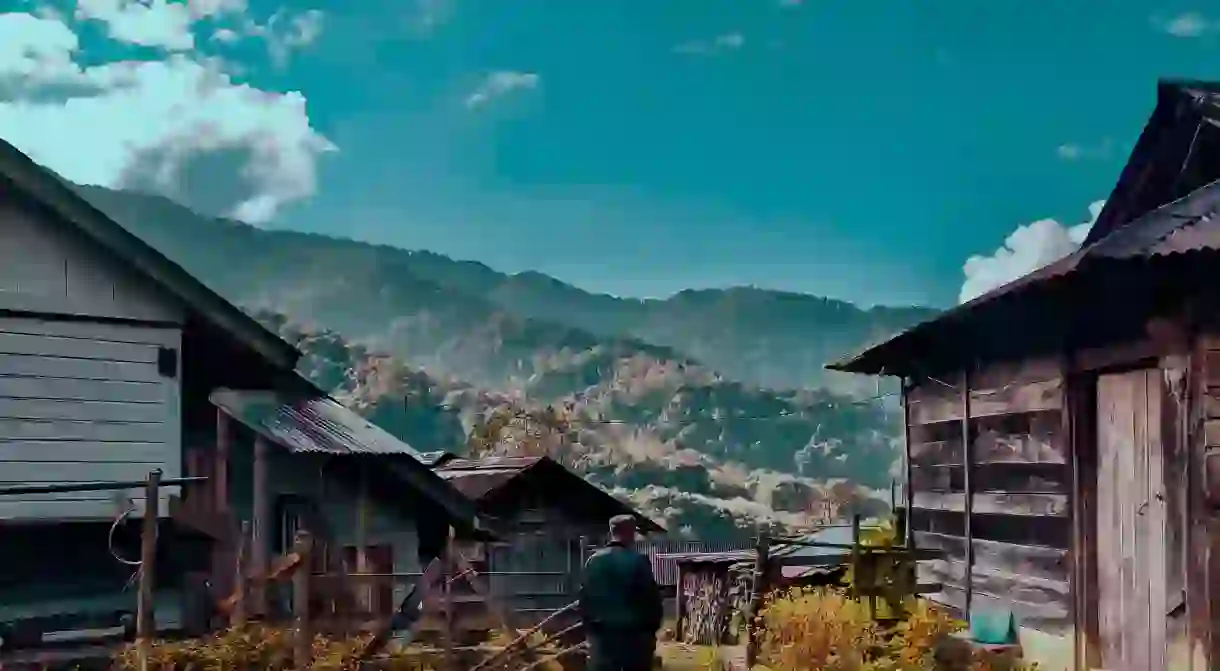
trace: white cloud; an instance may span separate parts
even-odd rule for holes
[[[1111,157],[1114,151],[1114,142],[1109,138],[1105,138],[1101,142],[1094,144],[1074,143],[1065,143],[1056,147],[1056,154],[1059,159],[1066,161],[1097,160],[1103,160]]]
[[[1154,19],[1154,23],[1167,33],[1176,37],[1187,38],[1195,38],[1220,30],[1220,21],[1212,20],[1197,12],[1189,11],[1167,19]]]
[[[465,100],[466,108],[473,109],[480,107],[495,99],[519,90],[534,90],[540,85],[541,79],[536,73],[532,73],[512,71],[497,71],[488,75],[480,84]]]
[[[194,48],[194,38],[191,28],[192,18],[187,5],[166,0],[78,0],[75,16],[78,21],[97,21],[105,24],[109,37],[117,41],[141,46],[156,47],[176,51],[186,51]]]
[[[267,222],[284,205],[309,196],[315,191],[317,157],[336,148],[310,125],[304,96],[298,92],[271,92],[235,82],[220,61],[192,51],[175,52],[159,61],[114,61],[81,68],[78,62],[80,41],[64,22],[22,13],[0,14],[0,135],[39,162],[74,182],[117,188],[135,188],[162,193],[207,212],[225,214],[253,223]],[[95,0],[90,16],[106,16],[111,37],[122,42],[148,38],[166,48],[183,43],[149,28],[137,30],[117,19],[104,0]],[[204,16],[245,6],[233,0],[210,0],[183,5],[183,16]],[[310,35],[303,28],[293,35]]]
[[[1076,250],[1084,240],[1102,210],[1105,201],[1096,201],[1088,206],[1089,220],[1068,227],[1053,219],[1044,219],[1020,226],[1007,237],[1003,245],[990,256],[972,255],[964,265],[965,280],[959,294],[959,301],[963,303],[1006,284],[1062,258]]]
[[[711,55],[727,51],[735,51],[741,49],[745,43],[745,37],[740,32],[731,32],[717,36],[710,40],[691,40],[678,45],[672,50],[676,53],[687,55]]]

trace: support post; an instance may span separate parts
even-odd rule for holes
[[[904,378],[901,383],[901,403],[903,410],[904,434],[904,480],[902,488],[904,511],[904,543],[907,548],[914,548],[912,516],[913,497],[912,476],[911,427],[910,388],[909,379]]]
[[[251,554],[251,563],[255,574],[264,575],[268,572],[272,526],[268,470],[269,446],[261,436],[256,436],[254,444],[253,473],[253,526]],[[265,618],[268,614],[267,586],[265,581],[260,581],[252,586],[252,608],[257,615]]]
[[[294,552],[301,557],[301,564],[294,573],[292,581],[293,589],[293,651],[294,669],[305,669],[310,667],[313,636],[310,619],[313,538],[307,530],[299,530],[294,540]]]
[[[367,536],[369,503],[367,462],[362,460],[358,463],[359,473],[359,485],[357,505],[357,516],[354,541],[356,556],[356,572],[362,575],[370,572],[367,551],[368,547]],[[374,589],[382,583],[381,579],[371,580],[367,578],[361,578],[357,583],[356,591],[358,596],[357,600],[360,609],[370,612],[374,610]],[[376,604],[379,610],[383,608],[393,608],[392,604]]]
[[[155,565],[159,509],[161,470],[154,470],[149,473],[145,487],[145,509],[142,523],[140,571],[138,590],[136,631],[140,671],[147,671],[151,649],[151,642],[156,632],[154,605]]]
[[[970,420],[971,409],[970,392],[970,368],[965,368],[961,376],[961,394],[962,412],[961,433],[963,449],[963,487],[965,491],[964,500],[964,528],[966,557],[965,578],[965,617],[969,621],[973,597],[973,579],[972,575],[975,556],[973,545],[972,523],[973,497],[972,477],[973,465]]]
[[[212,471],[214,479],[213,486],[213,494],[215,510],[220,511],[228,510],[229,496],[228,466],[230,458],[230,420],[223,410],[216,408],[216,449]]]
[[[236,558],[234,580],[236,601],[235,601],[231,619],[231,627],[242,628],[247,625],[248,619],[247,601],[249,594],[249,572],[247,568],[247,559],[250,534],[250,523],[244,520],[241,525]]]
[[[751,668],[756,664],[760,642],[761,613],[769,587],[768,581],[770,573],[769,538],[765,533],[761,532],[757,536],[756,549],[756,563],[754,571],[753,590],[747,627],[746,668]]]

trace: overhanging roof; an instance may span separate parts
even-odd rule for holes
[[[1048,309],[1054,299],[1051,293],[1102,262],[1139,260],[1220,249],[1220,224],[1216,215],[1220,207],[1220,182],[1213,182],[1164,204],[1165,194],[1171,194],[1201,129],[1220,128],[1220,85],[1200,82],[1162,81],[1158,86],[1158,104],[1118,183],[1081,248],[1070,255],[934,317],[888,339],[826,366],[830,370],[877,375],[911,375],[915,359],[948,341],[955,329],[966,329],[987,317],[1020,307],[1035,311]],[[969,357],[970,342],[987,334],[971,333],[964,346],[952,345],[958,357]]]
[[[211,402],[240,423],[290,452],[298,454],[311,453],[347,457],[381,458],[381,464],[413,489],[439,505],[461,525],[476,526],[476,508],[468,499],[441,478],[425,463],[421,454],[408,445],[349,409],[301,378],[296,389],[289,391],[252,391],[218,390],[210,395]]]
[[[55,174],[38,164],[7,142],[0,140],[0,178],[9,183],[19,192],[50,209],[63,222],[76,229],[129,266],[182,301],[189,310],[253,350],[281,369],[292,370],[300,355],[297,350],[195,278],[177,264],[166,257],[91,204]]]

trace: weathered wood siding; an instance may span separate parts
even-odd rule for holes
[[[32,207],[16,201],[0,186],[0,259],[0,310],[62,314],[67,315],[182,323],[184,312],[180,305],[78,232]]]
[[[574,600],[583,564],[579,531],[560,524],[548,525],[542,522],[546,511],[528,510],[521,513],[526,520],[533,518],[539,520],[533,523],[522,522],[517,530],[507,535],[503,542],[489,545],[487,552],[490,588],[493,594],[502,599],[516,612],[529,613],[544,613],[560,609]]]
[[[1096,529],[1098,641],[1103,665],[1107,668],[1165,669],[1172,635],[1171,622],[1180,595],[1179,567],[1170,565],[1174,537],[1167,486],[1175,463],[1163,437],[1164,376],[1159,368],[1100,375],[1097,385],[1097,424]],[[1172,582],[1179,586],[1171,599]]]
[[[1220,616],[1220,333],[1214,331],[1200,339],[1191,368],[1191,379],[1195,382],[1192,396],[1199,400],[1194,404],[1190,429],[1188,467],[1193,485],[1187,505],[1190,512],[1187,529],[1187,615],[1193,643],[1191,653],[1192,669],[1208,668],[1201,665],[1209,659],[1213,666],[1220,658],[1220,633],[1214,624]]]
[[[32,318],[0,317],[0,484],[139,480],[156,467],[168,478],[181,474],[180,331],[177,327],[158,328],[83,321],[49,321]],[[110,519],[127,507],[129,498],[142,512],[142,489],[123,492],[90,492],[0,497],[0,520],[75,519]],[[168,511],[167,498],[176,488],[165,488],[161,510]]]
[[[912,527],[916,546],[943,550],[946,558],[920,564],[919,581],[941,583],[944,590],[929,597],[965,615],[968,599],[971,609],[1011,609],[1021,627],[1061,636],[1070,629],[1070,588],[1067,552],[1070,543],[1069,470],[1063,417],[1064,399],[1061,369],[1055,363],[1038,361],[1018,366],[993,366],[961,376],[924,380],[908,391],[911,469]],[[962,390],[969,383],[968,401]]]

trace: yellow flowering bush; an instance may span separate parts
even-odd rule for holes
[[[771,671],[1033,671],[1033,667],[1007,654],[991,653],[976,649],[952,638],[951,634],[964,628],[964,623],[954,620],[922,600],[912,599],[904,608],[906,617],[889,631],[884,630],[871,618],[868,607],[836,590],[824,588],[794,588],[772,597],[759,617],[760,633],[759,663]]]

